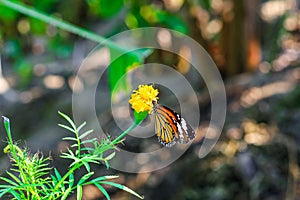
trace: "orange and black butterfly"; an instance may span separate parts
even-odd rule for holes
[[[176,142],[181,143],[187,143],[191,140],[195,138],[195,133],[191,126],[177,113],[171,109],[165,106],[159,104],[155,101],[153,101],[154,107],[153,106],[153,111],[155,118],[155,131],[158,137],[159,142],[163,145],[167,147],[169,147],[173,146]]]

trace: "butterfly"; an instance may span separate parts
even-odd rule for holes
[[[195,133],[192,127],[188,124],[184,118],[183,118],[177,113],[171,109],[167,107],[157,103],[156,101],[153,101],[153,112],[155,120],[155,131],[158,137],[159,142],[163,145],[167,147],[169,147],[173,146],[176,142],[184,144],[184,143],[188,143],[190,141],[195,138]]]

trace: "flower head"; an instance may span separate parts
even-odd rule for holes
[[[131,96],[131,98],[129,101],[132,107],[137,113],[142,112],[148,111],[149,114],[153,113],[152,112],[153,105],[153,101],[155,101],[155,103],[158,99],[157,95],[159,93],[157,89],[154,89],[152,85],[139,85],[137,90],[134,90],[134,92]]]

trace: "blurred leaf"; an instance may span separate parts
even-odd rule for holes
[[[156,15],[158,15],[159,22],[164,24],[167,28],[178,31],[179,32],[186,34],[188,33],[188,28],[185,22],[182,20],[177,16],[173,14],[165,12],[160,12]]]
[[[11,9],[9,9],[6,7],[1,5],[1,1],[0,4],[0,19],[6,22],[10,22],[11,23],[15,21],[19,15],[19,13]],[[13,0],[15,1],[11,0],[14,2],[21,2],[19,1]]]
[[[150,25],[144,18],[141,14],[141,11],[140,6],[133,6],[131,9],[131,11],[127,16],[125,20],[126,25],[130,28],[133,29],[133,28],[144,27],[150,26]]]
[[[49,12],[50,10],[54,8],[56,2],[57,4],[58,0],[32,0],[32,5],[37,9],[45,12]]]
[[[72,52],[73,48],[73,46],[72,45],[68,43],[68,41],[58,34],[48,43],[48,49],[54,53],[55,53],[56,56],[60,58],[66,58],[70,56]]]
[[[33,72],[32,69],[32,64],[30,62],[23,58],[20,58],[16,63],[15,68],[19,77],[19,81],[20,87],[27,87],[31,80]]]
[[[42,21],[38,19],[34,18],[29,18],[30,25],[31,31],[32,33],[39,34],[45,34],[46,30],[46,25],[47,27],[46,23],[45,23]]]
[[[152,5],[148,5],[141,7],[140,12],[142,17],[151,25],[161,25],[166,27],[167,28],[178,31],[182,33],[187,34],[188,32],[188,28],[186,23],[176,15],[168,12],[157,7]]]
[[[91,12],[94,14],[105,18],[110,17],[114,15],[118,12],[119,12],[123,5],[123,0],[86,0]]]
[[[108,77],[109,85],[112,97],[114,98],[114,96],[117,92],[122,91],[128,92],[132,89],[129,82],[128,77],[122,78],[128,71],[135,68],[143,63],[145,57],[146,57],[153,51],[150,49],[143,48],[145,49],[134,50],[136,51],[128,52],[127,54],[123,54],[118,50],[114,49],[110,49],[110,53],[112,62],[109,66],[108,69]]]

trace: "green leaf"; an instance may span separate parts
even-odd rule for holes
[[[69,187],[72,187],[75,181],[75,179],[73,174],[72,172],[69,176]]]
[[[164,12],[166,13],[160,13],[158,14],[158,18],[160,21],[160,23],[163,23],[167,28],[178,31],[179,32],[186,34],[188,34],[188,28],[185,22],[177,16],[173,14]]]
[[[166,27],[167,28],[178,31],[182,33],[186,34],[188,33],[188,29],[187,25],[182,19],[178,17],[178,15],[168,12],[167,11],[157,7],[158,6],[150,5],[145,5],[147,6],[142,6],[140,9],[141,16],[150,24],[153,25],[162,25]]]
[[[90,181],[93,182],[99,182],[100,181],[114,179],[120,177],[116,175],[108,175],[104,176],[98,177]]]
[[[87,136],[93,132],[93,130],[89,130],[85,132],[79,136],[79,139],[82,139]]]
[[[23,86],[28,86],[30,84],[33,73],[33,66],[32,61],[23,57],[19,59],[18,59],[14,67],[19,77],[19,82],[20,86],[25,87]]]
[[[137,67],[143,63],[145,57],[146,57],[152,53],[152,50],[145,48],[129,52],[125,54],[124,53],[119,51],[120,50],[110,48],[110,54],[112,62],[110,64],[108,68],[108,77],[109,85],[112,97],[114,100],[114,95],[118,92],[122,91],[126,92],[130,92],[132,88],[129,82],[128,76],[125,75],[128,71]]]
[[[104,158],[104,159],[108,161],[109,160],[110,160],[114,157],[116,153],[114,152],[111,153],[111,154]]]
[[[82,191],[82,186],[78,184],[77,187],[77,200],[81,200],[82,199],[83,189]]]
[[[99,184],[96,182],[92,183],[101,191],[106,198],[108,200],[110,200],[110,197],[106,190]]]
[[[83,164],[87,171],[90,172],[90,166],[88,162],[83,162]]]
[[[118,12],[119,12],[123,5],[123,0],[86,0],[88,4],[90,10],[93,14],[106,18],[110,17],[114,15]]]
[[[68,123],[72,126],[73,130],[76,130],[76,126],[69,116],[68,116],[65,114],[59,111],[58,110],[59,115],[61,115],[67,122],[68,120]]]
[[[2,180],[14,186],[18,186],[18,184],[9,179],[8,179],[4,177],[0,177],[0,180]]]
[[[72,190],[72,188],[70,187],[62,194],[64,194],[61,199],[62,200],[66,200]]]
[[[95,138],[91,138],[93,139],[84,140],[80,143],[82,144],[93,143],[94,142],[98,139]]]
[[[57,169],[55,168],[54,167],[54,172],[58,181],[60,181],[62,177],[61,176]]]
[[[143,199],[145,198],[141,196],[129,188],[123,185],[117,183],[105,181],[102,181],[99,183],[103,184],[110,185],[112,186],[120,189],[134,195],[135,196],[141,199]]]
[[[29,18],[31,32],[35,34],[45,34],[47,26],[48,25],[44,22],[39,20],[40,19],[33,18]]]
[[[137,126],[138,125],[147,117],[148,113],[148,111],[140,112],[139,113],[134,110],[134,122]]]
[[[77,141],[77,139],[72,137],[65,137],[61,139],[64,140],[68,140],[73,141]]]
[[[57,125],[71,132],[75,133],[77,132],[70,127],[66,125],[60,124]]]
[[[94,172],[90,172],[81,177],[77,184],[77,185],[81,185],[94,174]]]
[[[1,189],[0,192],[0,198],[7,193],[10,193],[8,192],[12,189],[11,188],[7,188],[5,189]],[[8,187],[9,187],[9,186],[8,185]]]
[[[86,122],[83,122],[77,129],[78,133],[86,124]]]
[[[0,18],[1,20],[12,23],[12,22],[16,21],[17,18],[20,14],[17,12],[13,10],[9,9],[7,9],[7,7],[1,5],[1,2],[0,5],[0,14],[1,12]]]
[[[22,181],[17,177],[13,174],[7,171],[7,174],[13,179],[20,185],[22,184]],[[0,178],[1,178],[1,177],[0,176]]]
[[[23,200],[22,199],[19,193],[13,190],[8,191],[16,198],[19,200]]]

